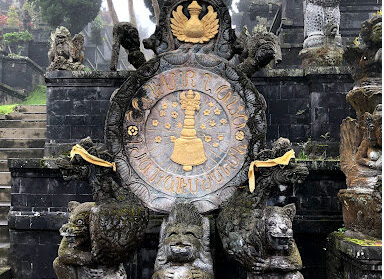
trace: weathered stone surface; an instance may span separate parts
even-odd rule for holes
[[[80,34],[76,34],[72,39],[70,32],[64,27],[62,26],[57,28],[55,32],[52,33],[51,38],[51,47],[48,54],[50,62],[50,66],[48,67],[47,71],[60,70],[78,71],[86,69],[84,65],[82,65],[84,58],[84,37]]]
[[[140,40],[138,32],[135,26],[128,22],[120,22],[114,26],[113,31],[113,41],[114,39],[113,45],[111,61],[110,70],[112,71],[116,71],[118,63],[119,58],[120,46],[122,46],[126,51],[128,55],[128,62],[132,64],[135,68],[139,68],[142,64],[146,62],[144,55],[140,50]]]
[[[192,278],[213,279],[213,264],[210,249],[210,226],[209,219],[200,215],[198,211],[192,204],[176,203],[174,207],[170,213],[168,218],[164,219],[163,223],[161,227],[159,248],[154,269],[153,279],[182,278]]]
[[[304,166],[291,162],[287,167],[278,166],[270,168],[259,168],[255,192],[251,193],[246,190],[238,190],[228,202],[223,207],[218,217],[217,225],[224,248],[229,255],[242,264],[248,272],[248,278],[291,278],[303,278],[299,271],[302,267],[301,257],[293,238],[292,222],[296,212],[295,204],[290,204],[283,207],[267,207],[267,200],[278,185],[283,185],[287,187],[303,180],[308,174],[308,170]],[[262,150],[255,159],[264,161],[268,158],[275,158],[281,156],[290,149],[290,142],[285,139],[281,139],[276,142],[271,150]]]
[[[192,201],[202,213],[215,209],[232,194],[236,186],[246,182],[249,163],[253,155],[265,142],[265,100],[245,77],[228,63],[213,55],[194,53],[191,49],[186,53],[179,50],[151,61],[139,69],[137,73],[132,73],[122,87],[113,95],[106,123],[106,142],[115,157],[118,171],[122,177],[122,183],[142,199],[149,208],[159,211],[169,211],[177,198],[184,198]],[[195,152],[189,153],[181,148],[186,123],[184,117],[188,113],[183,106],[183,92],[193,92],[191,98],[200,98],[200,107],[193,113],[196,120],[191,124],[197,141],[201,142],[203,149],[197,147],[198,143],[194,144]],[[200,155],[206,161],[195,163],[189,162],[196,151],[200,151]],[[177,159],[177,153],[186,158],[185,164]],[[193,166],[190,170],[184,170],[189,163]]]
[[[345,234],[336,232],[330,235],[327,241],[327,278],[332,279],[342,279],[346,278],[355,279],[367,278],[372,279],[382,279],[382,248],[381,243],[377,243],[371,242],[370,245],[366,245],[363,241],[359,244],[345,236]]]
[[[348,189],[340,193],[339,197],[343,204],[343,214],[346,227],[353,231],[363,233],[363,237],[372,237],[381,238],[382,162],[382,88],[381,71],[382,51],[381,47],[382,27],[382,15],[377,15],[367,21],[363,22],[359,40],[353,45],[348,47],[346,51],[346,59],[349,64],[355,83],[353,90],[347,96],[347,100],[357,112],[357,120],[350,118],[344,119],[341,128],[341,135],[340,158],[342,171],[346,174]]]
[[[28,160],[16,159],[9,162],[13,177],[12,196],[12,210],[10,215],[12,268],[14,272],[14,278],[21,279],[32,279],[39,278],[40,271],[45,273],[50,279],[55,277],[52,265],[46,265],[57,257],[58,246],[61,240],[58,229],[68,221],[67,205],[69,201],[88,202],[93,200],[88,181],[64,181],[59,170],[51,160],[32,159]],[[302,186],[296,188],[296,197],[286,196],[287,201],[296,203],[297,213],[293,224],[295,240],[299,248],[304,267],[302,271],[304,276],[319,279],[325,279],[325,240],[327,235],[342,226],[342,220],[340,204],[337,199],[337,193],[340,188],[345,188],[345,177],[338,167],[336,161],[329,162],[323,161],[308,161],[307,165],[311,173]],[[152,213],[141,247],[134,258],[126,261],[126,271],[129,279],[147,279],[152,276],[157,250],[162,217]],[[219,237],[216,233],[211,235],[212,256],[215,263],[215,278],[231,279],[236,278],[245,279],[244,268],[229,259],[225,254]],[[51,166],[50,168],[41,168],[42,165]],[[40,257],[34,257],[38,250]],[[211,228],[216,225],[211,221]]]
[[[69,222],[61,227],[60,233],[63,238],[59,247],[58,256],[53,263],[53,266],[56,274],[59,279],[78,278],[86,278],[90,276],[94,278],[126,279],[127,277],[124,268],[118,261],[113,266],[99,266],[100,264],[93,256],[91,252],[91,240],[90,227],[92,210],[95,205],[94,203],[85,203],[81,204],[76,202],[70,202],[69,205],[70,215]]]

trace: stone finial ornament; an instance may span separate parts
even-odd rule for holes
[[[159,248],[155,265],[155,272],[151,279],[169,279],[167,278],[190,279],[198,278],[205,279],[213,279],[213,265],[209,245],[210,226],[208,218],[202,216],[192,204],[184,203],[177,203],[170,213],[168,218],[164,220],[161,228]]]
[[[84,54],[83,50],[84,46],[84,39],[83,35],[79,34],[75,35],[73,39],[68,29],[62,26],[57,28],[55,32],[51,34],[51,46],[48,55],[50,62],[50,64],[47,70],[49,71],[60,70],[76,71],[80,71],[85,69],[85,65],[82,65],[84,58]]]
[[[121,22],[114,25],[113,32],[113,41],[112,54],[110,68],[111,71],[116,71],[118,63],[120,50],[120,45],[126,50],[128,57],[128,61],[132,64],[134,68],[139,68],[142,64],[146,62],[145,56],[140,49],[140,40],[138,31],[136,27],[132,24],[128,22]]]
[[[349,234],[356,238],[365,238],[373,237],[381,239],[382,235],[382,136],[382,68],[381,64],[382,58],[381,40],[382,36],[382,15],[377,15],[362,23],[359,39],[355,41],[354,45],[348,46],[345,52],[345,58],[348,63],[355,82],[354,87],[347,95],[347,100],[356,111],[357,119],[348,118],[344,119],[341,125],[341,137],[340,154],[341,168],[347,179],[347,189],[339,192],[338,196],[343,207],[343,214],[344,222]]]
[[[340,27],[340,7],[339,9],[340,0],[304,0],[304,34],[305,40],[303,45],[304,49],[300,52],[299,56],[303,61],[303,67],[305,68],[313,66],[339,66],[342,64],[343,54],[341,36],[339,31]]]

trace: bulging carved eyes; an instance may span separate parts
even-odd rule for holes
[[[85,222],[81,219],[78,219],[76,223],[78,224],[76,225],[83,225],[84,223]]]
[[[174,232],[172,232],[168,234],[168,238],[169,237],[176,235],[176,233]]]
[[[187,235],[191,236],[196,237],[194,233],[190,232],[186,232],[185,235]]]

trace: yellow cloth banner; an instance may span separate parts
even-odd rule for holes
[[[256,170],[260,167],[273,167],[279,165],[288,165],[291,159],[295,158],[295,154],[294,150],[290,150],[282,156],[274,159],[270,159],[266,161],[255,161],[250,164],[248,176],[249,176],[249,188],[251,193],[253,193],[255,189],[255,176],[254,169],[256,166]]]
[[[88,153],[83,147],[78,144],[74,146],[73,147],[70,153],[70,158],[72,159],[75,155],[79,155],[86,161],[92,164],[104,167],[107,167],[112,168],[116,173],[116,166],[115,162],[111,163],[101,159]]]

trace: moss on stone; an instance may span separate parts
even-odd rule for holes
[[[345,236],[345,231],[340,231],[340,230],[336,232],[334,232],[334,234],[335,236],[349,242],[362,246],[382,246],[382,240],[376,239],[356,239]]]

